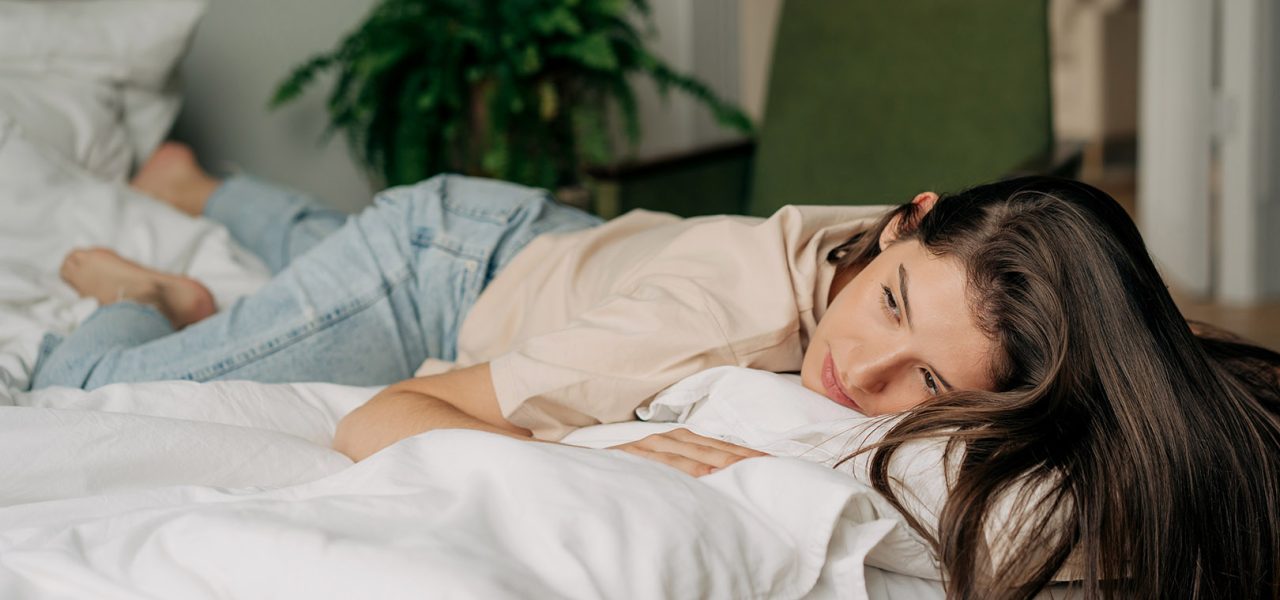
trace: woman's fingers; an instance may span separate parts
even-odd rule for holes
[[[713,438],[696,434],[686,428],[671,430],[668,434],[677,439],[688,442],[716,448],[748,458],[768,456],[766,453]]]
[[[695,434],[686,429],[677,429],[663,433],[651,435],[637,441],[613,447],[677,468],[695,477],[704,475],[747,458],[767,456],[767,454],[719,440]]]
[[[717,467],[680,454],[648,450],[638,447],[622,448],[629,452],[645,458],[659,462],[678,469],[692,476],[697,477],[709,474],[715,471]]]
[[[644,440],[646,449],[654,451],[681,455],[715,467],[722,468],[748,457],[718,447],[703,443],[699,440],[677,437],[673,435],[649,436]]]

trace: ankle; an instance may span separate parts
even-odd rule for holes
[[[127,286],[122,285],[116,292],[114,298],[99,299],[104,304],[111,304],[121,302],[130,302],[155,308],[168,317],[168,312],[164,300],[163,288],[156,282],[139,283],[135,282]]]
[[[194,217],[203,215],[207,203],[210,198],[222,184],[222,180],[214,177],[202,171],[192,180],[185,191],[185,206]]]

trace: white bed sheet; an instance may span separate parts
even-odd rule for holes
[[[637,422],[586,428],[566,440],[586,448],[533,444],[476,432],[441,430],[408,439],[357,465],[328,448],[335,422],[379,390],[323,384],[287,384],[162,382],[112,385],[90,391],[57,388],[13,395],[14,406],[0,407],[0,456],[23,457],[0,464],[0,597],[189,598],[489,597],[642,598],[941,598],[927,553],[883,499],[850,474],[827,467],[861,436],[857,414],[830,415],[830,406],[785,376],[737,368],[719,368],[684,380],[660,395],[648,416],[680,422]],[[765,449],[779,456],[748,460],[701,479],[621,452],[593,450],[678,426]]]
[[[475,432],[442,431],[411,438],[355,466],[327,447],[335,421],[378,390],[321,384],[289,384],[158,382],[108,386],[92,391],[56,389],[14,394],[15,406],[0,407],[0,456],[23,455],[26,461],[0,461],[0,480],[7,481],[0,502],[0,597],[60,597],[418,597],[427,589],[432,597],[762,597],[866,597],[864,557],[899,528],[873,493],[849,476],[794,457],[752,459],[702,479],[620,452],[527,443]],[[663,423],[634,423],[586,429],[577,443],[596,444],[671,428]],[[699,430],[731,437],[760,435],[704,418]],[[717,379],[750,377],[762,375],[735,369],[714,374]],[[884,577],[872,570],[872,584],[883,584]]]
[[[185,485],[111,496],[14,506],[0,512],[0,594],[15,598],[28,591],[74,590],[79,595],[101,597],[259,597],[324,598],[473,597],[798,598],[811,590],[824,566],[832,530],[844,511],[859,511],[858,492],[845,477],[814,465],[763,458],[699,481],[652,462],[620,453],[525,443],[490,434],[452,430],[414,437],[364,462],[313,482],[263,491]],[[779,496],[773,487],[816,493],[797,511],[798,494]],[[863,525],[870,540],[890,524],[873,519]],[[850,593],[857,582],[851,577],[841,582]]]

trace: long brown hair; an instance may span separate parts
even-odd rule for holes
[[[1278,598],[1280,588],[1280,355],[1210,329],[1195,334],[1174,304],[1130,218],[1112,198],[1092,186],[1068,180],[1032,176],[981,186],[941,198],[923,217],[908,203],[832,252],[827,259],[845,268],[861,268],[879,253],[879,236],[899,214],[899,240],[917,240],[932,253],[957,258],[967,272],[969,304],[979,323],[998,348],[993,375],[998,392],[950,392],[907,412],[875,446],[869,465],[872,484],[906,515],[910,525],[932,543],[943,568],[950,598],[1025,598],[1033,595],[1062,571],[1082,580],[1085,597]],[[888,468],[894,453],[910,441],[944,437],[953,477],[935,534],[904,507]],[[1013,506],[1012,519],[997,523],[997,507]]]

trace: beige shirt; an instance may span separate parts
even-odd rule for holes
[[[527,245],[485,289],[460,327],[456,367],[488,361],[500,408],[510,422],[531,430],[538,438],[555,440],[579,427],[634,419],[635,409],[648,403],[659,391],[685,377],[714,366],[734,365],[778,372],[799,372],[807,343],[824,311],[835,268],[824,260],[828,252],[886,211],[887,207],[786,206],[769,218],[722,216],[684,218],[639,209],[594,228],[565,234],[543,234]]]

